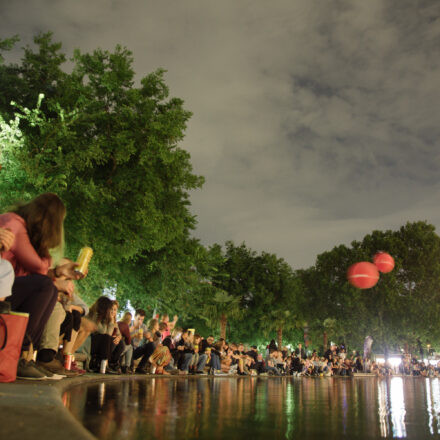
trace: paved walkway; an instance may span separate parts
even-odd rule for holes
[[[133,378],[134,376],[109,376],[93,374],[81,376],[69,379],[63,379],[59,381],[32,381],[18,380],[14,383],[0,384],[0,439],[7,440],[96,440],[94,436],[77,421],[64,406],[62,402],[62,392],[71,387],[90,382],[98,382]]]

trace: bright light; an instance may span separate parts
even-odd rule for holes
[[[392,367],[398,367],[401,363],[401,358],[399,357],[390,357],[389,356],[388,361]],[[385,359],[381,357],[376,357],[376,362],[379,364],[383,364],[385,363]]]

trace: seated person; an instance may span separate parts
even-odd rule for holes
[[[118,322],[118,326],[121,334],[123,338],[125,346],[124,350],[121,356],[121,369],[124,374],[132,373],[131,366],[132,359],[133,355],[133,346],[131,343],[130,326],[132,319],[132,314],[129,312],[125,312],[122,320]]]
[[[57,249],[62,253],[63,237],[63,225],[66,212],[64,204],[57,195],[50,193],[41,195],[9,212],[0,215],[0,228],[8,229],[15,235],[15,239],[11,247],[6,251],[2,251],[2,258],[9,261],[14,269],[15,277],[10,296],[6,300],[11,303],[12,310],[29,314],[26,335],[22,347],[22,355],[17,368],[18,377],[32,379],[42,379],[46,377],[44,371],[40,371],[32,361],[32,343],[34,348],[39,348],[42,333],[57,301],[58,291],[53,281],[63,276],[69,279],[80,279],[82,275],[74,271],[76,264],[60,265],[51,270],[52,259],[49,251]]]
[[[7,252],[12,246],[15,240],[15,235],[10,231],[6,229],[0,228],[0,301],[4,301],[6,297],[10,296],[12,287],[15,277],[13,268],[10,262],[1,258],[1,252]]]
[[[159,343],[156,347],[153,353],[149,358],[149,361],[151,366],[151,370],[152,374],[167,375],[171,374],[164,369],[171,363],[172,356],[169,349],[167,345]]]
[[[251,367],[251,369],[257,370],[256,371],[258,375],[267,373],[266,363],[265,362],[262,354],[257,354],[257,357],[255,362]]]
[[[173,321],[169,322],[169,317],[166,313],[165,315],[163,315],[161,320],[160,323],[164,323],[164,327],[162,333],[162,338],[164,339],[169,336],[170,336],[172,331],[175,327],[176,324],[178,320],[178,316],[174,314]]]
[[[200,353],[199,350],[200,349],[202,340],[200,335],[196,334],[194,336],[194,340],[193,344],[194,348],[194,354],[191,361],[189,367],[191,371],[195,374],[203,375],[207,360],[208,356],[204,353]]]
[[[109,365],[113,361],[115,360],[111,358],[114,350],[114,346],[119,344],[120,338],[114,336],[114,332],[117,325],[113,317],[114,313],[114,305],[112,300],[105,296],[101,296],[90,308],[88,319],[95,323],[97,329],[91,336],[91,355],[90,368],[92,371],[99,372],[102,360],[107,360]],[[106,374],[117,374],[118,372],[114,370],[108,365],[106,369]]]
[[[52,373],[69,376],[80,373],[86,372],[78,369],[74,363],[71,371],[67,371],[61,361],[56,358],[60,343],[60,336],[64,336],[63,351],[60,358],[63,359],[63,354],[73,354],[73,345],[75,341],[77,332],[81,324],[81,315],[88,312],[88,308],[85,304],[74,292],[74,285],[72,281],[63,279],[58,279],[55,283],[59,290],[58,295],[58,300],[47,322],[42,335],[40,346],[37,356],[37,365],[44,368]],[[73,305],[74,300],[78,305]],[[75,311],[73,314],[73,307]]]
[[[194,354],[193,336],[192,333],[185,329],[182,333],[181,338],[176,344],[176,348],[178,352],[176,354],[178,358],[177,361],[177,365],[179,370],[179,374],[187,374],[189,370],[189,365],[191,361]]]
[[[161,333],[158,331],[153,334],[152,341],[147,343],[143,345],[143,353],[142,358],[135,371],[136,374],[145,374],[149,373],[149,368],[151,365],[150,361],[150,357],[152,356],[156,349],[161,343]],[[153,361],[156,362],[156,366],[158,364],[157,359]],[[164,364],[163,367],[164,367],[168,364]]]

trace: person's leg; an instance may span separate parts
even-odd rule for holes
[[[57,302],[47,322],[42,335],[40,344],[40,348],[37,355],[37,360],[43,362],[51,362],[54,358],[58,350],[59,344],[60,329],[63,322],[65,320],[66,314],[61,304]]]
[[[139,353],[142,353],[142,358],[138,365],[136,370],[140,372],[145,369],[146,366],[149,361],[149,358],[154,351],[154,349],[150,344],[146,344],[142,346],[137,348],[134,352],[134,359],[140,358]]]
[[[124,371],[124,373],[131,370],[130,369],[133,355],[133,346],[130,344],[125,344],[125,348],[121,358],[121,365]]]
[[[99,360],[99,361],[109,359],[111,354],[111,350],[112,338],[110,335],[104,334],[93,334],[91,337],[91,352],[92,358]]]
[[[72,353],[75,353],[87,339],[89,335],[97,330],[97,327],[95,323],[88,319],[83,317],[81,320],[81,325],[77,336],[72,349]]]
[[[74,353],[73,349],[77,338],[79,329],[80,329],[82,320],[80,312],[76,310],[71,311],[72,319],[72,324],[70,332],[70,337],[68,340],[65,335],[63,343],[63,354],[72,354]]]
[[[60,332],[60,336],[65,340],[66,340],[70,341],[73,328],[73,316],[71,312],[66,312],[66,315],[64,320],[61,325]]]
[[[112,341],[112,351],[111,356],[109,362],[113,367],[118,368],[119,368],[120,364],[120,360],[125,348],[125,344],[123,340],[121,338],[121,340],[116,346]]]
[[[15,311],[29,313],[29,319],[27,329],[27,333],[35,347],[39,346],[40,340],[45,326],[53,310],[58,297],[58,292],[52,281],[49,277],[38,274],[33,274],[16,278],[12,287],[12,295],[7,299],[10,301],[12,310]],[[28,349],[30,341],[25,337],[23,344],[23,350]]]
[[[190,363],[193,356],[193,354],[191,353],[184,353],[183,358],[183,359],[180,370],[188,372],[189,366]]]
[[[10,296],[12,287],[15,278],[13,266],[6,260],[0,258],[0,301],[3,301],[5,298]]]
[[[197,372],[203,372],[206,365],[207,359],[208,358],[206,354],[201,354],[200,353],[199,358],[197,365]]]
[[[216,353],[211,353],[211,366],[213,370],[221,370],[221,365],[219,357]]]

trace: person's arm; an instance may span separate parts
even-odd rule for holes
[[[89,312],[89,308],[85,302],[83,301],[81,297],[79,297],[75,292],[73,295],[72,304],[74,308],[74,310],[78,310],[83,316],[87,315]]]
[[[13,246],[15,239],[15,235],[11,230],[3,228],[0,228],[0,252],[3,251],[9,251],[9,249]]]
[[[38,255],[30,241],[28,234],[24,225],[17,226],[15,233],[15,241],[10,250],[15,256],[19,265],[23,267],[27,271],[31,273],[36,273],[44,275],[48,274],[51,261],[50,258],[42,258]]]

